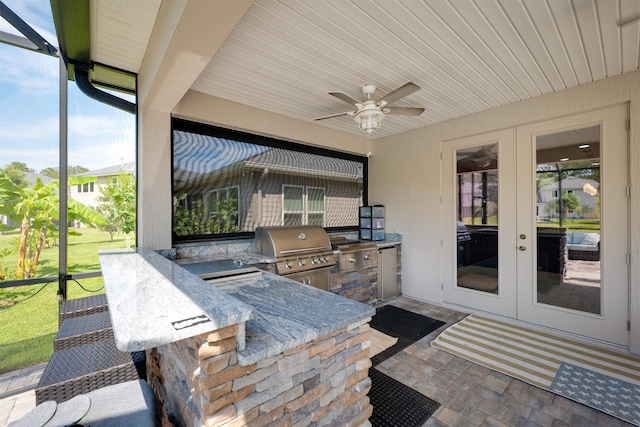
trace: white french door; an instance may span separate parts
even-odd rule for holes
[[[443,299],[447,302],[621,345],[628,346],[628,216],[627,105],[613,107],[443,143],[444,272]]]
[[[625,346],[629,345],[627,322],[629,318],[628,231],[627,105],[608,108],[519,127],[517,131],[518,150],[517,163],[517,245],[527,249],[517,251],[517,311],[519,319],[541,325]],[[553,265],[557,251],[553,242],[561,241],[557,237],[564,237],[562,264]],[[563,218],[563,224],[546,223],[544,219]]]

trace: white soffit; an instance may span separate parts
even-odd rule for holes
[[[126,71],[137,73],[140,69],[156,18],[162,0],[91,0],[90,7],[91,59],[96,62],[108,65]]]
[[[620,27],[617,22],[640,16],[640,0],[256,0],[193,85],[192,89],[221,98],[310,122],[316,117],[354,110],[348,104],[329,95],[329,91],[341,91],[355,98],[363,99],[358,89],[367,82],[378,87],[375,97],[381,96],[410,81],[422,86],[421,90],[391,105],[423,107],[427,110],[419,117],[386,116],[380,129],[370,136],[377,138],[421,127],[627,72],[640,69],[640,21],[636,19]],[[93,60],[138,72],[161,0],[92,0],[96,4],[98,44],[92,52]],[[313,123],[362,136],[350,116],[342,116]]]

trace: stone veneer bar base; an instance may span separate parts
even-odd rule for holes
[[[294,426],[314,425],[371,426],[368,420],[373,410],[367,395],[372,383],[368,376],[369,367],[370,327],[366,319],[342,329],[248,366],[239,366],[236,350],[236,338],[240,330],[236,325],[155,348],[147,351],[148,379],[161,404],[163,426],[223,426],[227,427],[250,425],[260,426],[268,424]]]

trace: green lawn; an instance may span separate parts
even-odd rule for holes
[[[600,219],[569,219],[565,218],[562,222],[562,227],[567,229],[569,231],[592,232],[600,232]],[[538,227],[559,228],[559,220],[555,218],[545,222],[538,222]]]
[[[58,328],[57,281],[46,285],[43,284],[0,289],[0,364],[0,373],[39,363],[49,359],[53,350],[53,340]],[[98,250],[127,247],[124,235],[114,236],[114,241],[110,242],[108,233],[92,229],[79,229],[83,236],[69,236],[68,255],[69,272],[74,273],[99,270]],[[68,282],[68,298],[73,299],[92,294],[104,293],[102,278],[83,279],[80,284],[88,290],[83,290],[78,284],[72,281]],[[36,276],[58,276],[58,247],[43,250]],[[0,236],[0,251],[5,248],[14,248],[17,234],[5,234]],[[13,270],[16,262],[16,253],[0,258],[3,269]],[[133,238],[130,245],[136,246]],[[21,302],[10,302],[28,299]]]

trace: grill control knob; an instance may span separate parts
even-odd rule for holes
[[[312,258],[311,261],[312,264],[316,264],[321,261],[321,260],[314,258]]]
[[[327,257],[325,256],[324,255],[323,262],[328,262],[329,261]]]
[[[299,260],[299,266],[301,266],[301,267],[305,265],[305,261],[303,260]]]
[[[291,263],[290,262],[286,262],[285,264],[285,268],[290,269],[293,267]]]
[[[354,263],[356,262],[355,258],[351,257],[349,257],[348,260],[350,263]]]
[[[364,254],[364,260],[369,260],[371,259],[371,255],[366,254],[365,256]]]

